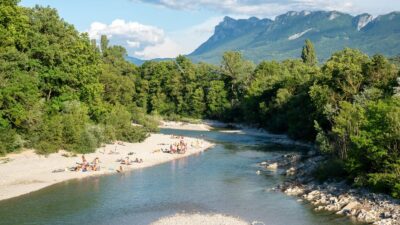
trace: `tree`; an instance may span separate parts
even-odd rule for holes
[[[105,56],[106,56],[109,43],[109,41],[106,35],[101,35],[100,46],[101,51],[104,57]]]
[[[389,60],[382,55],[374,55],[371,59],[371,61],[364,65],[363,72],[366,76],[365,81],[365,85],[371,87],[375,87],[383,90],[391,94],[394,86],[396,84],[397,72],[396,66],[390,63]]]
[[[254,65],[250,61],[244,60],[240,52],[234,52],[230,51],[224,53],[221,65],[221,69],[223,74],[228,77],[230,85],[231,103],[232,107],[239,103],[239,99],[242,95],[247,84],[249,82],[250,76],[254,69]]]
[[[317,64],[317,58],[316,53],[314,47],[312,43],[309,39],[307,39],[303,48],[302,51],[301,57],[304,63],[312,66]]]
[[[191,97],[191,107],[192,109],[190,114],[194,117],[199,118],[201,118],[204,114],[204,112],[206,108],[204,93],[202,88],[197,88]]]
[[[323,67],[323,72],[325,77],[328,81],[327,82],[334,94],[331,96],[336,100],[333,100],[337,103],[341,101],[352,101],[357,93],[359,93],[363,86],[365,80],[365,76],[363,72],[363,66],[370,62],[369,57],[358,50],[346,48],[344,50],[334,53],[330,59],[326,63]]]
[[[228,111],[230,105],[229,104],[228,95],[226,90],[225,89],[225,85],[223,81],[215,80],[217,81],[211,81],[208,91],[206,95],[207,109],[207,116],[211,118],[223,119],[224,118],[224,114]]]

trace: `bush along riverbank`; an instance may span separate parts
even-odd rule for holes
[[[320,182],[322,176],[321,169],[324,165],[332,165],[331,158],[320,155],[311,150],[308,154],[292,154],[284,155],[272,161],[266,161],[259,164],[267,170],[276,170],[287,177],[284,183],[272,189],[276,191],[281,191],[286,194],[291,196],[295,196],[311,204],[316,211],[328,211],[339,215],[348,216],[361,222],[379,225],[396,225],[400,224],[400,200],[392,198],[388,195],[374,193],[364,188],[356,188],[350,185],[344,180],[335,180],[331,179]],[[340,168],[334,172],[340,173]]]

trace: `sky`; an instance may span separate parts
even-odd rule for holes
[[[109,36],[111,44],[122,45],[127,49],[129,55],[140,59],[169,58],[175,57],[180,54],[189,54],[209,38],[213,34],[214,28],[226,16],[237,18],[247,18],[253,16],[273,19],[278,15],[291,11],[314,10],[334,10],[348,13],[355,15],[367,12],[375,16],[395,11],[400,11],[400,0],[275,0],[22,0],[20,5],[31,7],[36,5],[47,6],[57,9],[62,18],[69,23],[73,24],[80,32],[88,32],[91,39],[99,39],[102,34]]]

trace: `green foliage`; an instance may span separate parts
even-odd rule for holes
[[[373,191],[386,193],[390,193],[393,197],[398,198],[400,198],[400,188],[399,190],[400,184],[400,178],[399,174],[389,173],[372,173],[374,174],[369,174],[367,178],[367,184],[365,184],[373,190]]]
[[[19,149],[24,145],[23,141],[20,136],[19,136],[15,130],[7,128],[4,128],[0,127],[0,156],[1,156]]]
[[[254,65],[249,61],[244,60],[244,59],[240,52],[225,52],[222,58],[221,68],[221,72],[228,78],[228,84],[230,88],[231,102],[231,107],[237,106],[240,99],[240,96],[244,93],[245,89],[248,84],[250,77],[254,67]]]
[[[385,172],[391,171],[399,159],[400,153],[400,103],[399,99],[389,99],[387,100],[368,103],[365,110],[365,119],[360,121],[359,131],[351,135],[351,140],[353,147],[350,152],[351,158],[349,161],[349,169],[355,174]]]
[[[377,88],[389,93],[390,94],[392,93],[392,89],[387,88],[395,85],[398,71],[395,65],[391,64],[388,59],[381,55],[376,55],[372,57],[371,61],[364,66],[364,73],[366,77],[365,85]]]
[[[45,118],[43,122],[38,129],[35,134],[36,137],[33,140],[33,146],[37,151],[38,153],[45,154],[53,153],[58,151],[61,146],[63,146],[64,141],[63,136],[63,125],[62,121],[63,119],[61,115],[51,116],[52,117]]]
[[[326,134],[320,126],[317,121],[314,121],[315,125],[314,126],[316,130],[317,134],[315,140],[315,142],[319,150],[322,154],[334,154],[334,150],[332,144],[331,144],[327,134]]]
[[[342,51],[333,54],[323,67],[323,72],[327,79],[330,79],[326,83],[334,93],[333,97],[335,102],[343,101],[351,101],[356,94],[362,89],[365,77],[363,73],[363,66],[367,63],[369,63],[369,57],[358,50],[348,49],[347,48]]]
[[[318,181],[323,182],[329,179],[341,180],[346,178],[348,176],[348,172],[346,171],[344,162],[340,159],[332,158],[326,162],[322,164],[321,164],[313,171],[313,175]]]
[[[143,116],[139,111],[134,111],[126,117],[126,108],[134,108],[137,95],[135,85],[139,76],[137,68],[125,60],[126,52],[121,46],[108,46],[108,41],[106,37],[102,37],[100,53],[94,42],[89,39],[87,34],[81,34],[71,25],[61,19],[56,10],[46,7],[23,8],[17,5],[18,1],[9,0],[1,2],[0,9],[0,103],[1,155],[25,147],[34,147],[39,153],[48,154],[63,149],[78,152],[92,152],[103,143],[118,138],[131,141],[143,140],[149,128],[134,128],[131,124],[131,118],[137,113]],[[112,134],[107,136],[108,123],[103,122],[114,105],[121,105],[124,110],[124,121],[114,126]],[[151,129],[155,130],[153,124]]]
[[[304,63],[308,65],[315,65],[317,64],[317,60],[316,53],[314,47],[314,46],[310,40],[308,39],[307,39],[303,48],[302,51],[301,57]]]
[[[111,109],[104,117],[102,121],[104,125],[104,135],[106,140],[111,141],[120,140],[130,142],[134,142],[143,141],[147,136],[146,129],[140,127],[136,127],[132,126],[132,115],[121,105],[114,105]]]
[[[228,99],[228,94],[225,88],[225,83],[222,81],[211,81],[206,97],[207,109],[206,113],[209,118],[216,118],[223,119],[224,117],[224,113],[228,111],[229,111],[230,105]]]

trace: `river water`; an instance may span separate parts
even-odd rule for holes
[[[162,133],[182,135],[196,137],[200,136],[215,143],[214,147],[203,153],[153,167],[121,174],[97,177],[63,182],[30,194],[0,202],[0,225],[146,225],[161,217],[183,212],[220,213],[239,217],[249,222],[259,221],[267,225],[320,225],[354,224],[347,218],[325,213],[315,213],[307,203],[298,202],[296,198],[287,196],[279,192],[268,191],[281,182],[285,178],[275,172],[265,172],[260,175],[255,175],[258,168],[257,163],[287,153],[305,150],[288,143],[284,138],[277,136],[255,136],[243,134],[235,134],[216,131],[211,132],[170,130],[163,129]]]

